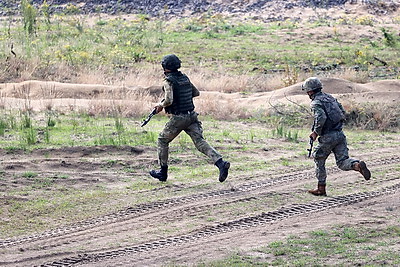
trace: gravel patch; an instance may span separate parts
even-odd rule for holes
[[[162,15],[167,17],[180,16],[190,16],[206,12],[240,14],[261,14],[267,12],[273,14],[277,21],[281,18],[279,15],[283,10],[308,7],[319,8],[330,8],[343,6],[346,4],[362,4],[367,6],[371,13],[377,13],[382,14],[396,11],[399,6],[399,0],[318,0],[251,0],[247,1],[241,0],[232,1],[220,0],[215,1],[201,0],[161,0],[157,1],[147,0],[95,0],[79,1],[57,0],[46,0],[50,6],[51,12],[55,13],[68,11],[68,5],[74,5],[79,6],[79,12],[84,14],[101,13],[105,13],[113,15],[122,13],[129,14],[146,14],[153,17]],[[14,15],[19,13],[20,0],[0,0],[0,16]],[[38,8],[42,5],[44,0],[32,0],[33,5]]]

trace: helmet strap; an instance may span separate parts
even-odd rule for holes
[[[308,95],[311,100],[313,100],[315,98],[315,94],[320,93],[318,92],[322,92],[321,91],[320,87],[319,89],[316,89],[308,92]]]

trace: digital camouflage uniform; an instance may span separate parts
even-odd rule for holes
[[[320,185],[325,185],[327,176],[325,166],[326,160],[332,151],[334,154],[337,166],[342,170],[346,171],[354,169],[353,164],[360,161],[356,159],[349,158],[346,137],[342,130],[342,126],[345,112],[342,106],[335,98],[328,94],[322,92],[318,92],[313,97],[311,104],[311,109],[314,115],[314,127],[313,131],[318,134],[318,144],[315,148],[313,154],[316,167],[316,176]]]
[[[308,190],[309,193],[318,196],[326,196],[326,175],[325,163],[328,156],[333,152],[335,156],[337,166],[344,171],[353,170],[360,172],[366,180],[370,180],[371,174],[364,161],[349,158],[346,137],[342,130],[345,112],[341,104],[333,97],[329,94],[321,92],[323,86],[320,80],[316,77],[310,77],[304,81],[301,87],[302,90],[307,92],[308,96],[312,99],[311,105],[311,109],[314,115],[314,122],[311,134],[309,136],[311,140],[316,140],[318,136],[318,145],[316,146],[313,154],[316,168],[316,176],[318,180],[317,188],[312,190]]]

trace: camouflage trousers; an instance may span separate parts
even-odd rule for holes
[[[331,132],[322,136],[318,137],[318,144],[315,148],[313,153],[315,165],[316,172],[316,176],[319,184],[324,185],[326,184],[326,179],[327,175],[325,165],[326,160],[332,151],[334,153],[336,164],[340,169],[346,171],[353,170],[353,165],[360,160],[349,158],[346,137],[342,131],[339,132]]]
[[[203,136],[203,131],[201,122],[198,119],[198,114],[193,111],[188,114],[178,115],[173,115],[170,119],[166,124],[164,130],[159,134],[158,141],[158,152],[159,162],[162,167],[168,165],[169,144],[181,131],[185,131],[191,138],[195,146],[198,150],[212,159],[213,163],[214,163],[223,157],[212,147],[206,142]]]

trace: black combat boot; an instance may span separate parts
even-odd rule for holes
[[[221,157],[215,164],[219,169],[220,173],[219,176],[219,180],[220,182],[224,182],[226,179],[228,175],[228,171],[230,167],[230,162],[226,161],[223,161]]]
[[[159,180],[160,181],[165,182],[167,180],[168,174],[168,166],[161,166],[161,169],[159,170],[151,170],[150,173],[151,176]]]

